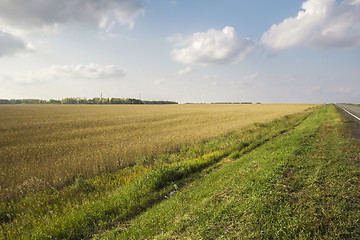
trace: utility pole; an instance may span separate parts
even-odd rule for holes
[[[101,91],[100,104],[101,106],[102,104],[102,93]]]

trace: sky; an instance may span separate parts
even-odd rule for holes
[[[246,101],[268,103],[303,103],[360,102],[360,0],[195,0],[73,0],[69,1],[47,0],[0,0],[0,99],[24,98],[59,99],[70,97],[102,97],[139,98],[146,100],[169,100],[181,103],[240,102]]]

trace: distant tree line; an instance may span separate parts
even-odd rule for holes
[[[4,99],[0,99],[0,104],[42,104],[51,103],[47,101],[46,100],[34,99],[10,99],[12,100]]]
[[[63,98],[65,99],[58,100],[52,99],[48,100],[34,99],[0,99],[0,104],[178,104],[177,102],[169,101],[147,101],[138,99],[128,98],[94,98],[90,99],[84,98]]]

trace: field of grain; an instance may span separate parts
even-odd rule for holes
[[[250,125],[255,122],[266,122],[284,115],[302,111],[314,105],[304,104],[270,104],[248,105],[204,105],[135,105],[107,106],[75,105],[71,106],[57,105],[12,105],[0,106],[0,164],[1,168],[0,179],[0,199],[4,200],[49,186],[62,186],[79,174],[86,176],[93,176],[105,171],[113,171],[120,168],[133,165],[137,158],[146,155],[154,155],[163,152],[171,152],[184,145],[206,140],[213,137],[225,134]]]

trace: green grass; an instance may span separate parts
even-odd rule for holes
[[[142,157],[138,158],[134,167],[124,169],[115,173],[109,173],[90,179],[79,176],[72,186],[59,190],[53,188],[31,195],[19,201],[2,204],[1,216],[2,236],[6,236],[10,239],[29,239],[56,238],[75,239],[88,237],[93,233],[133,217],[164,198],[173,188],[173,182],[183,179],[187,182],[193,174],[204,169],[219,168],[224,157],[235,158],[246,153],[296,126],[306,118],[309,113],[303,113],[284,117],[280,120],[275,120],[267,124],[255,124],[251,127],[204,142],[194,144],[180,148],[178,152]]]
[[[0,209],[1,237],[5,239],[87,239],[92,237],[96,239],[358,239],[360,235],[360,204],[359,163],[360,143],[345,136],[343,124],[334,106],[329,105],[311,112],[287,116],[266,124],[256,123],[251,127],[207,141],[182,147],[177,152],[139,157],[133,167],[91,178],[78,177],[72,185],[60,190],[51,188],[28,196],[18,201],[2,204]],[[169,193],[173,191],[175,182],[181,188],[170,198]]]
[[[342,121],[333,106],[327,106],[311,115],[294,129],[274,139],[233,161],[228,162],[218,169],[186,185],[173,197],[154,206],[136,217],[125,222],[120,222],[110,230],[98,235],[94,238],[119,239],[360,239],[359,164],[359,143],[344,137]]]

